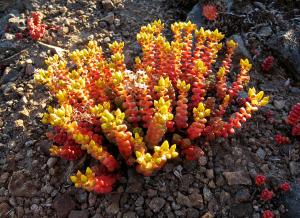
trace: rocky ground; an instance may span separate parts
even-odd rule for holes
[[[70,163],[49,156],[48,149],[51,144],[46,137],[47,127],[40,122],[42,114],[51,100],[45,88],[35,85],[33,81],[34,69],[44,67],[43,58],[55,53],[60,53],[65,49],[81,48],[91,39],[97,40],[105,49],[112,40],[122,40],[126,42],[126,61],[129,66],[133,59],[140,51],[134,38],[141,26],[159,18],[168,26],[176,20],[186,20],[191,1],[145,0],[104,0],[100,1],[72,0],[65,1],[57,0],[46,1],[42,0],[0,0],[0,156],[0,217],[94,217],[203,217],[260,217],[263,208],[270,208],[279,217],[300,217],[297,205],[299,201],[300,165],[299,153],[300,145],[296,138],[291,137],[291,143],[286,145],[277,145],[273,137],[278,133],[290,136],[291,129],[284,121],[292,105],[300,101],[299,70],[300,15],[298,1],[290,3],[279,1],[250,2],[246,1],[217,1],[221,11],[219,19],[211,24],[201,16],[201,2],[193,8],[187,18],[202,26],[220,28],[227,36],[235,39],[239,44],[237,57],[246,56],[251,59],[255,67],[251,74],[252,79],[250,85],[266,91],[271,97],[270,104],[258,113],[232,138],[214,141],[206,150],[207,155],[194,162],[189,162],[179,159],[169,163],[153,177],[143,177],[131,169],[124,173],[114,191],[102,196],[75,189],[68,181],[68,175],[78,168],[82,163]],[[25,19],[31,11],[43,12],[46,24],[61,27],[57,30],[50,30],[41,43],[26,39],[16,40],[15,34],[25,29]],[[272,183],[288,181],[293,185],[292,192],[276,199],[270,204],[262,204],[254,184],[254,177],[258,173],[266,175]],[[260,65],[263,59],[269,55],[275,56],[275,64],[269,73],[262,72]]]

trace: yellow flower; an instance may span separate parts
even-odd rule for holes
[[[241,68],[247,71],[248,71],[252,68],[252,64],[250,63],[248,59],[241,59],[240,62]]]
[[[210,109],[206,109],[203,103],[201,103],[203,102],[199,103],[197,109],[196,107],[194,108],[193,109],[194,118],[197,120],[199,120],[206,117],[210,116],[211,111]]]
[[[256,94],[256,91],[254,87],[252,88],[250,88],[248,92],[248,96],[251,100],[251,104],[255,106],[265,106],[269,101],[269,96],[264,97],[264,93],[265,92],[261,91],[260,92]]]
[[[237,44],[234,40],[230,40],[226,42],[227,48],[233,48],[233,49],[237,47],[238,46],[238,42]]]

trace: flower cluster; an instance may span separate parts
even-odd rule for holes
[[[259,175],[258,173],[255,178],[255,183],[257,187],[258,187],[260,191],[261,189],[259,197],[262,202],[266,203],[271,201],[276,195],[278,195],[283,192],[287,192],[291,190],[290,186],[288,182],[284,182],[275,187],[271,188],[270,189],[270,184],[267,183],[267,178],[263,175]],[[269,218],[275,217],[272,211],[268,210],[264,210],[262,216],[264,218]]]
[[[274,138],[277,144],[289,144],[290,143],[290,139],[288,137],[281,134],[278,134],[274,136]]]
[[[216,20],[218,14],[217,12],[217,8],[216,6],[211,4],[206,4],[208,5],[204,5],[202,11],[203,16],[207,19],[207,20],[212,21]]]
[[[205,154],[199,144],[217,137],[227,137],[233,134],[257,110],[268,103],[268,97],[264,97],[264,92],[258,92],[253,88],[249,89],[248,95],[236,113],[230,114],[228,109],[230,104],[234,102],[239,93],[247,84],[250,78],[248,74],[252,66],[247,59],[240,60],[240,68],[235,82],[229,83],[227,76],[231,70],[231,60],[237,43],[231,40],[226,43],[226,49],[227,53],[224,60],[220,63],[220,68],[215,71],[213,65],[217,61],[218,53],[223,47],[222,40],[225,36],[217,30],[213,31],[196,28],[194,24],[181,22],[172,24],[171,28],[175,39],[170,43],[162,33],[164,25],[158,20],[147,26],[142,27],[137,39],[143,52],[142,56],[135,59],[134,71],[126,69],[123,52],[124,42],[115,42],[109,45],[112,54],[110,59],[105,59],[102,50],[95,41],[90,41],[86,49],[70,52],[67,58],[61,59],[56,55],[46,60],[48,70],[40,70],[35,76],[35,80],[46,85],[59,104],[57,108],[49,107],[42,121],[55,127],[54,132],[48,136],[53,139],[54,145],[49,149],[52,155],[72,160],[87,154],[99,162],[99,166],[88,168],[85,174],[80,172],[70,178],[77,187],[101,193],[110,191],[117,178],[120,161],[117,160],[123,159],[128,165],[136,167],[137,171],[147,176],[163,167],[167,160],[176,158],[179,154],[189,160],[194,160]]]
[[[31,17],[30,16],[27,20],[27,27],[29,31],[29,34],[33,40],[37,40],[42,39],[46,32],[46,28],[48,26],[42,22],[43,14],[39,12],[32,12]]]
[[[293,106],[289,114],[287,119],[287,123],[292,126],[292,135],[295,136],[299,136],[300,134],[300,103],[297,103],[297,104]]]
[[[265,58],[261,65],[263,71],[265,72],[269,72],[272,67],[273,67],[274,62],[274,58],[273,56],[269,56]]]

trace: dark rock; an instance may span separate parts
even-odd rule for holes
[[[296,27],[295,30],[291,29],[285,32],[279,32],[275,35],[269,40],[267,40],[268,44],[274,55],[281,64],[299,81],[300,81],[300,43],[297,41],[300,37],[300,29],[299,27],[297,31]]]
[[[78,202],[81,203],[86,203],[88,195],[86,191],[82,190],[80,190],[77,192],[76,193],[75,197]]]
[[[273,103],[276,109],[281,110],[285,107],[286,103],[286,101],[284,100],[274,100]]]
[[[188,196],[185,195],[180,192],[179,191],[177,195],[176,202],[179,204],[177,205],[173,203],[175,202],[172,202],[172,208],[176,210],[176,209],[180,209],[180,206],[178,205],[182,205],[188,207],[193,207],[202,209],[204,206],[203,202],[203,198],[201,194],[194,192]]]
[[[206,201],[210,201],[211,200],[213,196],[211,191],[210,190],[210,189],[205,186],[203,189],[203,194],[205,202]]]
[[[246,46],[243,39],[241,35],[237,34],[233,35],[227,40],[234,40],[237,44],[238,42],[238,46],[235,51],[234,60],[235,62],[239,63],[240,59],[243,58],[249,58],[247,59],[252,60],[252,57],[250,53],[246,47]],[[252,63],[254,62],[252,61],[251,61]]]
[[[188,208],[186,212],[187,218],[198,218],[199,216],[199,211],[193,208]]]
[[[295,162],[293,161],[289,163],[289,166],[291,174],[295,176],[299,176],[300,174],[300,164],[299,162]]]
[[[1,203],[0,204],[0,217],[4,217],[2,218],[7,217],[8,217],[8,212],[10,211],[10,207],[7,203],[3,202]]]
[[[126,190],[127,193],[140,193],[142,191],[143,187],[144,179],[141,175],[136,173],[136,172],[130,169],[128,171],[128,182]]]
[[[190,12],[188,13],[187,18],[187,19],[185,20],[190,21],[198,26],[199,28],[204,26],[204,17],[202,15],[202,9],[200,5],[201,4],[196,4]]]
[[[114,23],[114,14],[115,13],[111,12],[107,14],[108,15],[104,17],[101,19],[111,25],[112,24]]]
[[[271,36],[273,32],[271,27],[269,26],[265,26],[261,28],[260,29],[258,33],[261,37],[267,37]]]
[[[253,207],[252,209],[252,204],[250,203],[244,203],[246,204],[241,204],[233,205],[231,208],[231,216],[228,217],[248,217],[251,213],[252,215]]]
[[[190,195],[189,194],[189,199],[191,203],[191,206],[199,209],[203,209],[204,207],[203,198],[201,194],[194,192]]]
[[[260,147],[257,151],[256,153],[257,157],[261,160],[264,160],[266,155],[266,152]]]
[[[69,215],[68,218],[88,218],[89,216],[89,212],[86,210],[72,210]]]
[[[144,204],[144,200],[143,196],[139,196],[135,202],[135,206],[137,206],[138,207],[143,205]]]
[[[15,1],[16,0],[1,0],[0,3],[0,12],[2,12],[6,10],[8,10],[6,9],[14,5]]]
[[[293,183],[295,184],[291,184],[291,190],[290,192],[285,194],[284,197],[284,205],[286,205],[287,209],[288,209],[286,213],[283,217],[300,217],[300,206],[299,208],[300,202],[300,186],[299,182],[298,184]]]
[[[76,204],[75,203],[69,195],[65,193],[65,194],[57,196],[54,200],[53,203],[53,207],[56,211],[58,217],[61,218],[67,217],[70,211],[71,211],[75,208]]]
[[[248,202],[251,196],[248,189],[242,189],[238,191],[235,195],[235,200],[237,203],[241,203]]]
[[[0,80],[0,84],[5,84],[9,82],[11,82],[17,79],[20,74],[17,70],[13,69],[9,68],[11,67],[6,67],[2,76]]]
[[[114,202],[108,206],[105,211],[106,211],[107,214],[114,215],[118,213],[119,211],[119,202]]]
[[[9,173],[7,172],[5,172],[1,174],[0,177],[0,184],[4,184],[6,182],[9,177]]]
[[[8,189],[11,195],[21,197],[32,197],[36,195],[37,193],[37,189],[33,183],[34,182],[30,179],[29,172],[25,171],[16,171],[18,172],[13,172],[8,185]]]
[[[104,8],[104,9],[109,10],[114,8],[114,5],[112,1],[110,0],[102,0],[101,2]]]
[[[229,205],[231,202],[231,197],[229,193],[224,191],[225,190],[223,190],[220,195],[220,200],[221,206]]]
[[[40,141],[36,144],[45,155],[49,155],[50,153],[49,154],[49,149],[53,143],[54,142],[52,142],[49,140],[44,140]]]
[[[124,213],[122,217],[123,218],[136,218],[136,213],[132,211],[127,211],[129,212]]]
[[[163,207],[166,201],[163,198],[159,197],[155,197],[150,201],[149,206],[152,211],[156,213],[160,211]]]
[[[224,172],[223,174],[225,177],[227,181],[228,185],[250,185],[252,184],[251,177],[250,179],[249,174],[244,171],[238,171],[234,172]]]

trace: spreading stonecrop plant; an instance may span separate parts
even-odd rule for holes
[[[51,155],[73,160],[80,158],[87,153],[99,162],[98,166],[88,167],[84,173],[80,171],[70,178],[76,187],[99,193],[110,192],[118,177],[118,169],[122,158],[129,166],[135,166],[137,171],[147,176],[163,167],[167,160],[176,158],[179,154],[189,160],[193,160],[204,154],[201,147],[206,141],[219,137],[227,137],[235,132],[234,128],[241,128],[242,123],[251,117],[252,113],[268,103],[268,99],[262,91],[258,92],[253,88],[249,89],[248,96],[238,111],[230,115],[227,109],[250,79],[249,72],[252,66],[247,59],[241,59],[236,81],[229,85],[227,80],[233,56],[237,43],[231,40],[227,42],[227,54],[217,70],[213,67],[217,60],[218,53],[223,47],[222,40],[225,36],[217,30],[213,31],[196,28],[193,23],[174,23],[171,27],[174,37],[172,42],[167,41],[162,32],[164,25],[159,20],[143,27],[137,36],[137,40],[141,47],[143,55],[135,59],[134,69],[130,70],[125,67],[123,50],[124,42],[115,42],[109,45],[112,54],[110,59],[105,59],[102,50],[95,41],[89,42],[86,49],[69,52],[67,59],[61,59],[56,55],[47,59],[48,69],[39,71],[35,76],[35,80],[46,85],[59,104],[57,108],[49,107],[47,112],[43,117],[42,122],[54,126],[53,132],[48,134],[55,144],[50,148]]]

